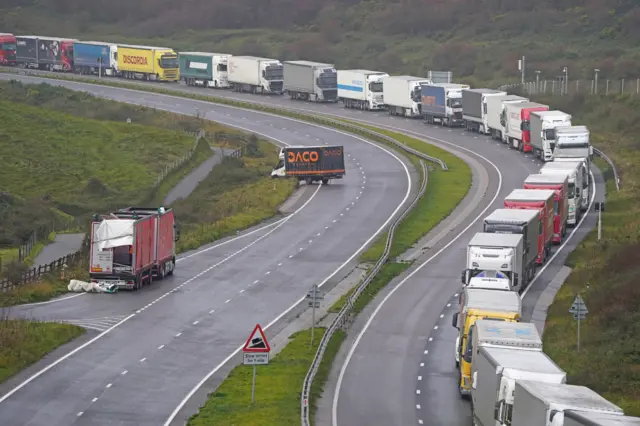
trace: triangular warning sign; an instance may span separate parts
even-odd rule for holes
[[[256,353],[266,353],[270,352],[270,347],[265,335],[260,325],[261,324],[257,324],[254,329],[250,336],[246,342],[243,348],[243,352]]]

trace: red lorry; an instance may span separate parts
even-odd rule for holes
[[[535,263],[540,265],[544,264],[551,249],[551,242],[553,234],[554,214],[554,200],[555,192],[552,190],[530,189],[515,189],[504,199],[504,207],[508,209],[538,209],[540,213],[540,223],[542,227],[542,233],[540,233],[538,244],[538,255]]]
[[[93,283],[103,282],[116,285],[120,289],[139,290],[145,283],[150,284],[154,277],[161,280],[167,275],[172,275],[175,267],[175,243],[179,238],[179,231],[176,225],[173,209],[136,207],[130,207],[105,215],[95,215],[92,223],[90,263],[90,276]]]
[[[11,66],[16,65],[16,38],[13,34],[9,33],[0,33],[0,65]]]
[[[525,179],[524,186],[525,189],[545,189],[554,191],[554,225],[552,242],[556,244],[560,244],[566,234],[569,204],[568,206],[568,176],[565,174],[531,174]]]

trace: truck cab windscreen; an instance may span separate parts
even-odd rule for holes
[[[575,182],[573,183],[568,183],[568,198],[570,199],[574,199],[576,195],[580,194],[579,193],[576,189],[576,187]]]
[[[336,89],[337,87],[337,74],[324,73],[320,75],[319,82],[319,87],[325,89]]]
[[[217,71],[222,72],[226,72],[228,70],[227,65],[228,64],[218,64],[217,67]]]
[[[528,120],[524,121],[522,121],[522,130],[525,131],[530,131],[530,121]]]
[[[14,43],[0,43],[0,50],[11,51],[15,51],[16,49],[16,44]]]
[[[572,142],[568,143],[564,143],[558,142],[557,147],[561,149],[586,149],[590,146],[589,142],[577,143]]]
[[[554,199],[554,214],[557,215],[559,214],[559,201],[556,199]]]
[[[275,169],[279,169],[283,167],[284,167],[284,160],[280,159],[274,168]]]
[[[369,85],[369,89],[371,92],[380,93],[383,91],[383,83],[381,82],[370,82]]]
[[[419,86],[415,88],[411,94],[411,98],[413,102],[421,103],[422,99],[422,97],[421,86]]]
[[[486,223],[484,227],[484,232],[489,233],[495,233],[516,234],[524,234],[524,227],[516,225],[497,223],[496,224]]]
[[[556,136],[556,132],[555,128],[551,129],[545,129],[544,132],[544,139],[548,141],[553,140],[555,140]]]
[[[450,98],[448,99],[447,100],[447,106],[453,108],[462,108],[462,100],[459,98]]]
[[[283,75],[283,68],[281,67],[267,67],[265,71],[264,70],[264,75],[265,79],[270,81],[277,80],[283,80],[284,76]]]
[[[177,57],[173,55],[174,56],[171,56],[163,55],[160,60],[160,67],[164,69],[172,69],[179,68],[179,62]]]

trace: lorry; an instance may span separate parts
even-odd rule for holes
[[[197,86],[211,88],[226,88],[230,87],[228,80],[228,60],[232,56],[228,54],[201,52],[178,52],[180,68],[180,79],[184,81],[187,86]]]
[[[13,34],[9,33],[0,33],[0,65],[7,66],[12,66],[16,65],[16,38]]]
[[[118,48],[116,44],[92,41],[79,41],[74,43],[73,56],[75,72],[83,74],[92,74],[99,75],[116,76],[118,71],[117,56],[118,52]]]
[[[581,125],[579,126],[568,126],[556,130],[556,146],[554,152],[553,159],[560,158],[586,158],[591,159],[593,155],[593,148],[590,142],[590,132],[586,126]]]
[[[505,131],[505,105],[511,103],[528,102],[528,99],[517,95],[500,95],[496,96],[490,96],[486,98],[487,112],[487,121],[489,133],[493,139],[499,140],[503,141],[503,135]]]
[[[115,285],[120,289],[138,290],[145,284],[151,284],[154,276],[161,281],[165,276],[173,274],[176,261],[175,242],[179,240],[180,232],[176,225],[173,209],[140,207],[129,207],[104,215],[94,215],[91,227],[90,263],[89,267],[90,278],[93,283],[106,283]]]
[[[179,81],[179,63],[177,54],[172,48],[136,45],[118,44],[117,64],[119,76],[129,79],[140,79],[152,81],[171,82],[175,82]]]
[[[557,110],[551,111],[535,111],[530,114],[531,144],[533,151],[535,157],[539,158],[545,162],[552,161],[554,147],[555,149],[556,128],[571,126],[572,115]]]
[[[565,410],[571,410],[585,412],[595,412],[621,416],[624,414],[621,408],[608,401],[594,391],[584,386],[541,382],[529,380],[516,380],[513,402],[513,412],[504,412],[504,418],[500,418],[499,425],[536,426],[566,426],[564,415]]]
[[[568,178],[567,174],[561,173],[559,174],[531,174],[525,179],[524,186],[525,189],[549,189],[554,191],[554,225],[552,243],[560,244],[566,234],[569,205],[568,202],[569,191],[568,184]]]
[[[492,97],[508,95],[506,92],[497,90],[482,88],[478,89],[466,89],[462,91],[463,118],[465,121],[466,129],[484,134],[489,134],[487,99]]]
[[[384,110],[383,87],[382,79],[390,75],[384,72],[355,69],[353,70],[337,70],[337,80],[338,98],[343,104],[345,108],[353,108],[370,111],[371,110]]]
[[[338,93],[337,72],[334,65],[303,60],[283,62],[284,80],[284,90],[289,95],[292,100],[300,100],[318,102],[338,102]]]
[[[504,200],[504,207],[508,209],[527,209],[536,210],[539,212],[542,231],[539,237],[537,250],[538,254],[535,262],[539,265],[544,264],[551,251],[551,247],[554,227],[554,203],[555,191],[551,190],[533,189],[514,189]]]
[[[255,94],[282,94],[284,82],[283,65],[279,60],[252,56],[231,56],[228,61],[228,80],[233,91],[238,92],[247,92]]]
[[[520,296],[517,292],[509,291],[501,291],[473,288],[463,288],[464,294],[459,312],[455,312],[452,318],[452,325],[459,330],[454,356],[459,367],[458,385],[460,394],[465,398],[471,395],[471,349],[473,338],[471,327],[480,319],[490,319],[498,321],[513,322],[519,321],[522,314],[522,305]]]
[[[575,226],[579,221],[582,215],[583,208],[582,191],[582,187],[583,181],[587,182],[586,172],[582,161],[553,161],[545,164],[538,173],[545,174],[551,174],[566,173],[568,177],[568,211],[567,222],[568,226]],[[587,200],[585,200],[585,211]]]
[[[23,68],[31,68],[52,71],[57,71],[72,72],[74,68],[73,59],[73,50],[74,43],[78,40],[72,39],[37,36],[16,36],[16,63]]]
[[[499,272],[509,280],[510,290],[520,292],[526,287],[533,274],[530,269],[526,270],[522,267],[525,259],[523,234],[500,234],[479,232],[474,235],[467,247],[467,260],[466,269],[462,271],[462,284],[468,284],[471,279],[476,276],[485,277],[484,271],[494,271]],[[502,276],[495,276],[496,279]]]
[[[503,135],[503,142],[509,144],[509,147],[524,152],[532,152],[530,129],[530,116],[532,112],[541,111],[549,111],[549,106],[533,102],[522,102],[520,103],[513,103],[505,105],[505,131]]]
[[[272,178],[285,177],[294,177],[309,184],[320,180],[323,184],[328,184],[330,179],[341,179],[345,174],[344,147],[335,145],[337,146],[289,146],[281,149],[278,163],[273,169],[271,174]]]
[[[426,122],[430,124],[439,123],[444,126],[457,127],[464,125],[462,103],[462,90],[471,88],[469,85],[448,83],[434,83],[422,85],[422,112],[425,118]]]
[[[640,418],[616,414],[582,411],[566,410],[564,412],[564,426],[640,426]]]
[[[383,98],[389,115],[403,116],[409,118],[421,117],[422,99],[422,90],[421,85],[432,84],[431,80],[425,78],[405,75],[406,76],[389,76],[382,79],[383,85]]]

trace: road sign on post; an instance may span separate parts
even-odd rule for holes
[[[254,404],[255,398],[256,366],[257,365],[267,365],[269,361],[270,346],[259,323],[257,324],[243,347],[243,364],[253,366],[252,390],[251,403]]]
[[[578,294],[575,299],[569,311],[578,322],[577,339],[577,351],[580,351],[580,339],[581,325],[581,321],[585,319],[588,312],[588,310],[586,305],[580,294]]]
[[[310,345],[312,348],[314,339],[315,321],[315,309],[320,307],[320,301],[324,299],[324,294],[319,291],[318,287],[315,283],[305,298],[308,300],[308,306],[312,308],[312,319],[311,338]]]

